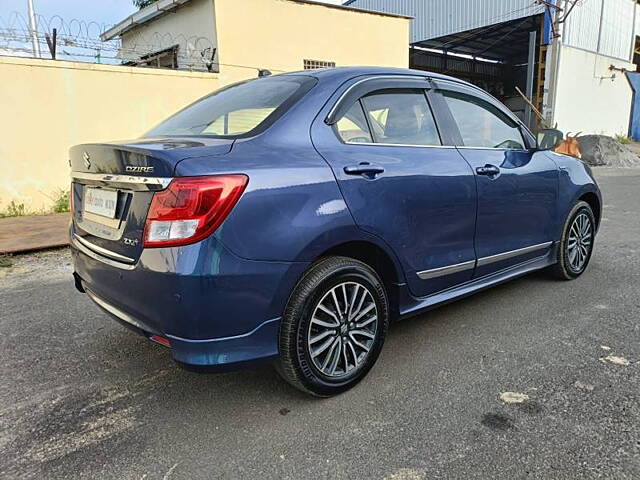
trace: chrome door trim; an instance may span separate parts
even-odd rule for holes
[[[442,149],[455,149],[459,147],[450,145],[425,145],[403,144],[380,143],[374,142],[355,142],[347,141],[342,143],[346,145],[365,146],[374,146],[397,147],[410,147],[419,148]]]
[[[505,260],[518,256],[545,249],[550,247],[553,243],[552,241],[543,243],[522,248],[490,256],[480,258],[477,262],[478,267]]]
[[[519,153],[527,153],[531,150],[523,149],[511,149],[507,148],[485,147],[479,147],[459,145],[455,148],[462,150],[482,150],[501,151]]]
[[[172,180],[172,178],[166,177],[146,177],[125,175],[113,174],[105,174],[78,172],[72,171],[71,175],[72,181],[78,181],[84,184],[105,186],[112,187],[119,187],[135,191],[151,191],[162,190],[166,188]]]
[[[111,259],[105,256],[99,254],[90,249],[90,248],[79,241],[80,237],[74,234],[72,241],[72,245],[81,252],[86,255],[93,259],[113,267],[125,270],[132,270],[135,268],[135,264],[129,263],[124,263],[117,261]],[[123,257],[132,262],[135,261],[127,257]],[[85,243],[90,243],[85,240],[82,241]],[[96,246],[91,247],[96,249]],[[113,252],[109,252],[113,255]]]
[[[329,112],[326,116],[324,121],[326,122],[335,115],[335,112],[349,92],[359,85],[366,82],[374,80],[388,80],[405,79],[429,82],[431,77],[419,75],[392,74],[390,75],[379,75],[373,74],[368,76],[353,83],[353,84],[346,88],[335,102]],[[428,85],[425,86],[425,90],[431,87]]]
[[[475,268],[476,261],[474,260],[456,264],[417,272],[418,277],[423,280],[435,278],[442,276],[460,272],[471,269]]]
[[[553,242],[551,241],[540,244],[530,246],[478,259],[442,267],[417,272],[418,277],[423,280],[430,279],[452,274],[512,258],[548,248],[552,246]]]
[[[507,152],[526,153],[530,150],[522,149],[511,149],[487,147],[478,147],[455,145],[426,145],[404,144],[381,143],[375,142],[361,142],[343,141],[342,143],[346,145],[365,146],[375,146],[398,147],[430,148],[435,149],[482,150],[500,151]]]

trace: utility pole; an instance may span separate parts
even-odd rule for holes
[[[33,5],[33,0],[27,0],[28,6],[29,23],[30,33],[32,42],[34,57],[37,58],[41,58],[40,51],[37,34],[34,10]]]

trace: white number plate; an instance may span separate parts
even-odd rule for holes
[[[117,191],[100,189],[97,188],[85,187],[84,194],[84,211],[110,218],[115,218],[116,214],[117,200]]]

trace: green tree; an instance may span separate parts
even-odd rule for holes
[[[153,3],[154,3],[158,0],[133,0],[134,5],[139,8],[141,9],[150,5]]]

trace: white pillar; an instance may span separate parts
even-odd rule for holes
[[[33,0],[28,0],[28,5],[29,25],[32,42],[34,57],[39,58],[41,57],[39,45],[37,35],[37,30],[33,5]]]

